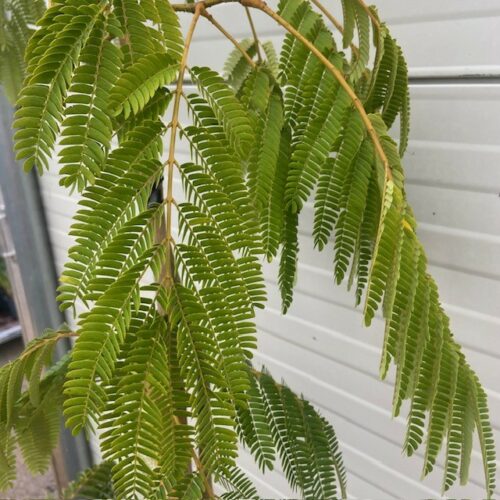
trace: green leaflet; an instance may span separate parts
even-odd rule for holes
[[[369,60],[370,52],[370,20],[367,13],[358,1],[352,1],[358,36],[358,52],[355,57],[355,60],[352,66],[350,76],[354,82],[363,74]],[[343,6],[350,1],[351,0],[343,0]],[[348,11],[350,15],[352,13]]]
[[[301,45],[301,49],[290,55],[291,59],[288,64],[293,65],[293,71],[289,68],[286,69],[287,85],[285,93],[285,105],[287,120],[299,131],[303,130],[304,125],[296,120],[301,110],[308,116],[315,116],[315,113],[310,114],[305,111],[310,110],[313,105],[314,99],[317,95],[316,91],[325,72],[323,66],[316,56],[307,51]],[[312,32],[308,37],[319,50],[326,55],[330,55],[334,48],[334,42],[331,35],[328,31],[323,29],[321,23],[316,23]],[[334,61],[338,64],[341,58],[336,57]],[[330,87],[333,83],[333,79],[330,79]],[[331,78],[328,72],[327,78]],[[306,119],[302,116],[302,120]]]
[[[43,2],[38,0],[31,2],[24,0],[14,0],[6,1],[4,0],[1,5],[2,15],[0,22],[0,47],[4,48],[14,40],[18,37],[18,42],[25,46],[33,31],[30,24],[34,24],[43,13],[44,9]]]
[[[32,27],[43,13],[45,7],[43,2],[39,0],[32,1],[26,0],[4,0],[1,5],[0,34],[0,82],[7,98],[13,105],[17,98],[23,82],[26,65],[24,59],[24,52],[30,38],[34,31]]]
[[[289,166],[290,152],[291,132],[289,127],[284,127],[281,132],[281,136],[279,140],[279,150],[274,178],[272,181],[272,189],[267,202],[261,212],[261,224],[264,246],[264,250],[268,260],[271,261],[277,254],[281,241],[282,232],[284,224],[284,219],[282,209],[284,202],[285,187]]]
[[[246,80],[240,94],[240,99],[246,110],[248,110],[250,117],[254,125],[259,122],[258,118],[262,115],[265,114],[273,87],[273,82],[271,76],[265,68],[257,68],[256,70],[252,71]],[[254,145],[252,153],[258,152],[258,148]],[[252,161],[249,162],[249,167],[252,167]]]
[[[233,251],[243,251],[253,244],[249,241],[250,235],[241,232],[240,228],[245,224],[232,200],[225,192],[216,178],[208,173],[200,166],[190,163],[186,163],[181,166],[181,175],[185,194],[188,200],[200,208],[203,212],[210,215],[222,238],[226,241],[229,248]]]
[[[46,375],[40,384],[40,393],[37,401],[33,402],[30,394],[23,394],[19,400],[17,419],[15,426],[17,440],[22,452],[24,461],[32,473],[37,474],[45,472],[52,463],[52,453],[58,442],[60,431],[62,412],[62,388],[69,359],[64,358],[48,370]],[[30,380],[29,393],[33,387]]]
[[[181,285],[176,285],[173,289],[172,307],[169,312],[172,323],[179,324],[179,329],[177,335],[177,347],[179,354],[179,366],[187,387],[192,389],[190,403],[196,422],[196,437],[202,448],[201,459],[205,466],[210,470],[224,469],[233,465],[237,456],[236,433],[233,428],[234,424],[234,412],[229,398],[224,389],[225,385],[220,373],[217,369],[216,346],[210,332],[201,320],[202,308],[191,290]]]
[[[285,474],[292,488],[297,489],[307,498],[336,498],[340,495],[345,498],[345,472],[341,457],[338,451],[338,443],[333,429],[313,408],[306,400],[297,397],[287,386],[277,384],[270,375],[265,372],[256,374],[258,391],[254,397],[265,410],[271,430],[271,435],[279,454]],[[265,432],[263,427],[260,432]]]
[[[59,7],[58,16],[64,18],[67,24],[55,37],[48,40],[44,39],[45,44],[37,47],[38,62],[29,71],[26,82],[17,102],[18,109],[15,115],[14,128],[18,129],[15,135],[15,148],[17,152],[17,159],[23,160],[25,171],[36,165],[40,173],[49,166],[48,162],[53,149],[64,107],[64,98],[69,87],[72,71],[81,49],[100,14],[100,9],[98,5],[87,6],[83,5],[78,8],[70,6]]]
[[[100,296],[91,312],[81,320],[78,331],[79,335],[72,352],[72,360],[70,364],[64,390],[65,397],[64,412],[67,424],[75,434],[93,421],[95,422],[107,398],[102,385],[111,379],[120,348],[130,324],[132,314],[140,302],[140,283],[148,269],[152,269],[155,275],[159,275],[165,260],[165,249],[160,245],[145,252],[138,261],[117,280]]]
[[[403,156],[407,146],[409,129],[409,95],[407,66],[401,50],[383,24],[379,32],[377,53],[364,108],[369,112],[381,111],[384,122],[390,128],[399,114],[400,120],[399,156]]]
[[[354,37],[354,33],[356,24],[355,9],[355,2],[350,0],[341,0],[342,5],[344,22],[343,23],[344,27],[343,40],[343,47],[347,49],[352,42]]]
[[[245,232],[248,238],[247,248],[249,253],[258,254],[262,253],[262,247],[258,233],[259,228],[257,222],[253,216],[252,204],[250,194],[244,178],[244,172],[240,160],[230,144],[222,127],[218,122],[216,116],[204,99],[191,94],[187,99],[189,108],[193,115],[194,126],[185,127],[185,136],[188,141],[193,159],[203,167],[206,174],[213,178],[231,200],[242,221],[241,231]]]
[[[254,185],[252,190],[255,197],[256,208],[261,209],[269,203],[269,185],[272,185],[277,167],[279,153],[281,132],[284,121],[282,99],[279,93],[274,92],[270,95],[268,103],[263,116],[259,118],[259,123],[255,158],[252,157],[249,167],[249,178],[251,174],[255,178]]]
[[[16,468],[15,445],[15,440],[11,432],[0,426],[0,440],[1,444],[0,455],[0,488],[3,490],[9,488],[16,477]]]
[[[262,48],[266,57],[266,65],[275,79],[277,79],[279,70],[278,65],[278,58],[273,44],[270,40],[266,42],[262,43]]]
[[[161,87],[156,92],[154,96],[148,101],[143,110],[135,115],[131,115],[126,119],[121,115],[115,116],[115,134],[122,143],[127,137],[127,136],[140,126],[152,121],[153,122],[159,122],[164,116],[172,99],[173,95],[168,89]]]
[[[307,2],[299,1],[291,2],[280,2],[279,11],[284,18],[288,20],[299,32],[309,40],[313,40],[321,29],[320,22],[321,17],[315,13]],[[305,46],[299,41],[294,38],[290,33],[285,36],[279,60],[280,79],[282,84],[299,80],[301,73],[297,73],[298,67],[309,56],[309,52]]]
[[[251,356],[250,351],[255,345],[254,327],[251,322],[238,320],[239,312],[230,299],[226,304],[224,290],[215,270],[211,269],[206,256],[197,251],[195,246],[180,245],[176,250],[175,255],[179,264],[181,281],[194,290],[199,282],[199,291],[193,291],[192,299],[197,302],[200,325],[209,332],[214,341],[214,352],[231,402],[234,407],[241,404],[245,404],[246,398],[244,394],[249,389],[249,384],[246,369],[247,356]],[[207,268],[200,277],[191,270]]]
[[[173,403],[169,396],[170,379],[168,369],[167,330],[165,320],[152,318],[132,335],[132,339],[126,341],[115,370],[114,378],[108,389],[108,402],[104,411],[101,426],[101,447],[104,459],[114,464],[112,471],[114,492],[119,497],[147,496],[151,494],[155,477],[154,464],[161,463],[162,453],[162,439],[173,440],[173,436],[166,435],[164,430],[168,429],[173,432],[174,422],[167,421],[169,407]],[[163,471],[170,476],[173,471],[167,469]]]
[[[238,429],[241,441],[246,445],[254,456],[259,467],[264,473],[266,470],[273,470],[276,456],[271,427],[267,418],[265,402],[260,391],[259,385],[256,377],[252,376],[250,378],[251,384],[248,393],[248,406],[238,408]]]
[[[126,65],[134,64],[142,57],[161,50],[161,45],[159,41],[155,40],[154,30],[147,26],[146,9],[135,0],[112,0],[114,11],[120,23],[125,42],[122,47],[122,51],[124,52]]]
[[[236,47],[230,54],[224,64],[224,76],[236,93],[239,92],[243,83],[251,71],[251,67],[241,52]],[[253,39],[245,39],[240,42],[241,47],[252,59],[256,52],[256,47]]]
[[[80,64],[75,71],[66,102],[63,121],[61,125],[61,150],[59,154],[59,161],[63,166],[60,172],[61,177],[60,184],[69,187],[75,187],[81,192],[87,184],[93,184],[101,169],[109,149],[113,130],[111,119],[105,113],[110,93],[120,71],[121,62],[120,51],[109,39],[108,24],[113,21],[106,17],[98,20],[89,36],[87,43],[80,56]]]
[[[94,296],[98,296],[103,293],[146,252],[154,246],[157,232],[161,226],[164,214],[164,204],[160,204],[147,209],[128,221],[118,230],[110,243],[103,251],[95,265],[95,270],[88,284],[88,290]]]
[[[222,125],[230,143],[235,150],[240,156],[244,156],[248,151],[253,140],[253,136],[250,122],[240,103],[236,98],[231,90],[217,73],[207,68],[195,67],[191,69],[191,74],[200,91],[212,108],[217,118]]]
[[[0,488],[5,489],[10,486],[16,475],[14,450],[19,445],[25,464],[33,474],[44,473],[51,464],[52,452],[57,443],[60,430],[61,408],[62,399],[61,391],[68,360],[63,359],[45,372],[42,378],[42,370],[51,363],[51,358],[56,344],[59,340],[68,336],[69,332],[65,328],[58,331],[48,331],[27,345],[20,358],[2,367],[0,374],[1,389],[0,398],[1,405],[0,422]],[[28,382],[28,390],[22,392],[23,379]]]
[[[299,247],[298,236],[298,214],[286,211],[284,215],[284,220],[282,232],[282,245],[279,266],[278,282],[282,300],[282,310],[284,314],[291,306],[293,299],[293,291],[297,277],[297,268]]]
[[[495,460],[496,456],[493,432],[490,421],[486,392],[482,387],[476,374],[469,371],[469,383],[472,387],[473,395],[472,402],[468,401],[475,409],[475,420],[480,442],[485,476],[486,487],[489,495],[493,494],[496,482],[495,477],[496,472],[495,465]],[[464,450],[462,454],[461,481],[464,481],[468,476],[468,466],[470,459],[470,454],[471,448],[470,443],[464,445]],[[470,442],[470,437],[465,438]]]
[[[235,467],[222,474],[217,482],[221,483],[228,492],[222,494],[221,498],[228,500],[238,500],[242,498],[249,499],[258,499],[259,497],[253,483],[245,475],[241,470]]]
[[[333,79],[330,73],[323,70],[322,76],[317,90],[309,108],[304,107],[299,114],[297,127],[298,131],[292,140],[292,152],[285,194],[285,201],[292,211],[300,211],[318,181],[318,174],[323,170],[329,168],[327,159],[339,137],[350,102],[348,96]],[[317,199],[322,200],[321,195],[325,181],[320,173]],[[354,152],[347,149],[346,154],[350,154]],[[337,65],[340,61],[336,57]]]
[[[161,41],[167,49],[167,53],[177,61],[181,60],[182,54],[184,47],[184,42],[178,17],[169,2],[163,2],[160,0],[141,0],[141,4],[145,17],[155,23],[158,27],[161,37]]]
[[[75,217],[76,222],[72,226],[71,234],[77,237],[77,244],[68,251],[71,260],[67,262],[60,280],[58,300],[62,302],[63,309],[73,306],[77,298],[85,299],[89,294],[88,285],[95,273],[101,255],[123,225],[139,213],[145,210],[153,186],[158,182],[163,168],[160,162],[147,158],[157,156],[161,149],[160,138],[165,129],[157,123],[147,123],[135,130],[122,145],[111,153],[101,175],[95,185],[87,188],[82,197],[81,206]]]
[[[78,499],[87,500],[92,500],[100,496],[112,499],[114,495],[111,480],[111,464],[107,462],[102,462],[81,473],[77,479],[68,485],[68,487],[63,491],[61,499],[66,500],[74,500]]]
[[[189,473],[185,478],[182,483],[178,485],[175,489],[173,493],[173,497],[180,500],[201,500],[203,497],[203,493],[205,489],[202,479],[199,474],[195,473]]]
[[[22,85],[24,75],[22,70],[24,62],[22,51],[15,45],[5,47],[0,53],[0,82],[7,98],[10,103],[15,103]]]
[[[0,393],[0,399],[2,403],[0,414],[0,425],[5,425],[7,430],[11,429],[17,417],[16,413],[17,411],[16,404],[21,395],[23,381],[26,379],[29,383],[29,398],[32,404],[36,407],[40,402],[40,379],[42,374],[42,370],[51,363],[52,356],[55,345],[60,338],[67,337],[69,332],[65,330],[58,331],[48,330],[39,337],[28,344],[23,353],[19,358],[3,366],[0,371],[0,376],[2,382]]]
[[[217,228],[209,226],[209,219],[193,205],[186,203],[179,205],[179,225],[180,233],[185,241],[199,248],[204,255],[217,276],[220,284],[227,295],[228,303],[235,306],[235,318],[253,319],[252,305],[259,308],[265,299],[262,288],[259,263],[253,257],[237,259],[232,253],[224,240],[218,233]]]
[[[358,244],[358,239],[363,216],[365,210],[369,184],[373,169],[373,149],[371,143],[365,139],[361,145],[354,160],[354,166],[347,182],[343,182],[343,191],[337,194],[341,200],[344,210],[340,215],[336,228],[335,243],[335,268],[334,272],[337,283],[342,283],[350,261]],[[342,147],[333,166],[334,171],[341,168],[339,163],[343,160]]]
[[[110,101],[109,106],[112,114],[117,115],[123,112],[125,119],[131,114],[136,114],[143,110],[146,105],[153,97],[158,89],[172,82],[174,79],[178,69],[178,64],[176,60],[172,58],[167,54],[153,53],[142,57],[125,69],[113,88],[110,94]]]
[[[331,232],[337,221],[346,200],[344,193],[345,185],[349,186],[349,181],[351,169],[357,159],[357,155],[364,138],[364,132],[360,117],[356,111],[350,110],[345,128],[345,134],[336,157],[334,161],[326,160],[319,174],[318,187],[315,202],[314,230],[315,244],[321,250],[325,245]],[[336,117],[331,117],[337,121],[336,127],[340,129],[340,120]]]

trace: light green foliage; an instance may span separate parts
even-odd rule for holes
[[[32,471],[44,471],[57,438],[61,410],[72,432],[99,430],[105,463],[82,474],[64,498],[213,498],[213,483],[224,490],[220,498],[257,498],[257,490],[237,464],[239,444],[248,447],[262,471],[272,470],[278,457],[290,486],[304,498],[346,498],[346,474],[334,429],[308,402],[265,372],[256,372],[250,365],[257,344],[256,309],[264,307],[266,296],[261,260],[279,258],[278,281],[285,313],[291,306],[298,274],[300,213],[307,205],[315,211],[312,232],[318,250],[333,245],[333,279],[354,289],[358,305],[364,298],[364,319],[368,326],[380,307],[386,325],[380,367],[382,379],[395,364],[393,414],[398,416],[408,401],[409,414],[404,450],[409,456],[424,445],[424,476],[434,470],[440,451],[445,448],[444,491],[458,480],[466,483],[476,430],[483,456],[488,496],[494,491],[495,452],[485,392],[454,339],[416,231],[416,221],[406,200],[401,156],[407,145],[409,117],[407,68],[401,50],[373,9],[358,0],[343,0],[344,36],[332,33],[323,19],[306,0],[280,0],[279,15],[297,29],[303,38],[287,33],[278,57],[270,43],[245,40],[232,52],[225,67],[225,79],[208,67],[189,67],[186,74],[181,63],[186,52],[175,5],[159,0],[60,0],[47,10],[26,46],[26,76],[16,115],[16,149],[26,168],[46,169],[60,143],[61,184],[82,193],[70,233],[75,240],[62,275],[58,298],[64,311],[85,310],[76,317],[76,332],[51,332],[29,345],[19,359],[0,370],[0,486],[6,488],[14,476],[14,446],[18,442]],[[69,358],[44,372],[58,338],[76,336]],[[199,92],[189,95],[167,86],[189,73]],[[23,13],[24,27],[34,14],[19,0],[2,4]],[[179,161],[178,140],[189,146],[191,161]],[[8,50],[11,25],[3,21],[0,42]],[[398,144],[388,133],[398,118],[402,127]],[[179,108],[188,109],[189,119],[179,125]],[[153,204],[150,197],[159,188],[164,198]],[[178,179],[184,198],[175,200]],[[316,56],[307,44],[314,45],[325,60]]]
[[[252,68],[241,52],[241,51],[235,48],[228,57],[224,65],[224,75],[228,83],[229,83],[236,93],[238,93],[242,85],[250,73]],[[240,41],[240,46],[251,58],[256,54],[256,47],[253,39],[245,39]]]
[[[120,479],[114,482],[114,491],[119,498],[141,495],[146,496],[151,490],[155,474],[148,462],[158,463],[163,452],[162,440],[173,441],[173,436],[165,436],[164,431],[164,406],[172,407],[169,389],[171,383],[168,368],[168,352],[165,343],[166,323],[160,318],[130,334],[135,338],[128,341],[116,366],[114,378],[107,389],[108,401],[101,424],[103,458],[114,464],[114,477],[118,469]],[[181,473],[188,465],[184,459],[179,465],[174,457],[169,457],[170,466],[163,471],[168,477]],[[129,432],[129,428],[135,428],[133,434]],[[172,431],[174,427],[173,423],[168,427]]]
[[[161,0],[141,0],[140,4],[143,10],[145,17],[156,25],[159,31],[154,35],[159,36],[161,44],[172,58],[179,62],[182,56],[184,43],[180,27],[180,23],[177,15],[169,3]]]
[[[236,468],[229,470],[217,480],[228,490],[220,497],[226,500],[238,500],[242,498],[251,499],[258,499],[259,497],[255,488],[250,480],[245,475],[242,471]]]
[[[1,448],[0,453],[0,488],[5,489],[15,477],[15,444],[19,445],[26,465],[34,473],[44,472],[51,462],[51,452],[57,443],[59,435],[62,399],[62,387],[68,363],[68,358],[60,361],[47,370],[45,369],[52,363],[55,346],[60,339],[68,337],[69,332],[63,329],[59,331],[48,331],[27,345],[23,353],[15,360],[4,365],[0,370],[0,400],[1,404],[0,421]],[[24,391],[24,385],[28,385],[28,390]]]
[[[45,9],[44,0],[3,0],[0,5],[0,81],[6,96],[11,103],[15,102],[22,86],[25,68],[24,53],[29,39],[33,33],[33,26]]]
[[[113,133],[112,121],[106,112],[111,91],[119,73],[121,64],[120,50],[109,40],[109,33],[119,33],[119,29],[113,16],[102,16],[95,24],[85,48],[81,53],[79,66],[76,68],[66,101],[62,126],[60,146],[63,146],[59,154],[62,167],[60,173],[62,177],[60,183],[65,186],[74,186],[81,192],[87,183],[92,184],[99,175],[109,149]]]
[[[5,260],[2,256],[0,259],[0,288],[6,293],[10,296],[12,293],[9,277],[7,272],[7,268]]]
[[[18,130],[15,136],[15,147],[18,159],[25,159],[25,168],[29,169],[36,165],[39,171],[46,169],[58,135],[65,104],[65,98],[71,82],[74,69],[82,49],[88,38],[103,9],[102,4],[82,4],[78,6],[57,4],[44,15],[50,18],[51,24],[41,26],[36,35],[38,37],[44,36],[33,49],[33,55],[27,72],[29,72],[17,103],[19,108],[16,113],[14,125]],[[61,28],[53,31],[56,26]]]
[[[61,500],[93,500],[97,498],[112,498],[114,493],[111,478],[111,464],[107,462],[103,462],[85,471],[61,493]]]
[[[133,64],[127,67],[118,80],[111,93],[109,107],[113,115],[123,114],[126,120],[131,113],[135,115],[142,111],[146,105],[153,97],[158,89],[172,82],[175,76],[179,64],[171,57],[167,54],[162,54],[152,53],[144,56],[139,59]]]
[[[195,67],[191,69],[191,74],[195,83],[197,83],[201,93],[205,98],[212,109],[217,119],[222,125],[230,144],[236,153],[242,157],[248,152],[253,140],[252,130],[248,116],[244,111],[241,104],[236,98],[233,93],[219,74],[208,68]]]
[[[283,469],[292,487],[308,498],[337,498],[346,496],[345,471],[334,430],[314,409],[307,401],[296,396],[288,387],[276,383],[267,372],[255,373],[249,393],[248,407],[239,411],[240,432],[243,441],[255,457],[262,470],[272,470],[275,459],[275,448],[279,455]]]

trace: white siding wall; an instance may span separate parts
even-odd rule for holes
[[[408,194],[420,222],[419,233],[427,249],[432,271],[440,286],[442,300],[452,319],[452,327],[488,391],[495,434],[500,444],[500,258],[500,81],[476,77],[500,77],[500,5],[497,0],[466,1],[462,0],[403,2],[396,0],[379,0],[377,4],[382,18],[386,20],[405,51],[412,76],[412,125],[410,146],[405,160],[407,175]],[[342,444],[347,468],[351,496],[361,498],[418,498],[439,496],[441,469],[424,482],[419,481],[422,455],[409,459],[400,455],[405,426],[404,417],[391,420],[390,412],[392,392],[391,381],[380,382],[377,377],[382,331],[380,319],[371,329],[362,329],[360,312],[353,309],[353,297],[341,287],[335,287],[331,275],[332,250],[319,254],[313,251],[311,237],[312,216],[309,206],[303,215],[301,229],[301,263],[294,305],[286,317],[281,317],[275,266],[265,267],[269,287],[269,308],[257,318],[261,330],[257,362],[269,367],[275,376],[285,378],[289,385],[309,398],[334,424]],[[66,235],[77,202],[59,187],[54,172],[43,177],[41,183],[57,265],[61,270],[71,238]],[[221,67],[230,47],[206,21],[201,20],[190,63]],[[240,36],[249,36],[245,16],[234,6],[215,8],[213,13],[222,24]],[[467,487],[453,490],[451,496],[484,497],[481,458],[476,451],[472,463],[471,482]],[[281,498],[290,494],[283,477],[278,473],[260,480],[262,495]],[[272,22],[255,14],[261,38],[281,41],[279,31]],[[243,453],[241,465],[257,478],[258,474],[249,457]]]

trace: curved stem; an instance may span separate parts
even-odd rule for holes
[[[171,258],[171,254],[169,242],[171,238],[172,224],[173,185],[173,175],[175,159],[175,151],[179,113],[184,76],[187,64],[189,50],[197,23],[205,8],[204,3],[200,2],[195,5],[194,14],[186,37],[184,50],[181,59],[178,78],[175,93],[171,124],[171,132],[167,168],[166,219],[166,237],[168,248],[168,261],[166,267],[166,272],[167,278],[171,278],[172,267],[170,262]]]
[[[312,4],[314,4],[323,14],[335,27],[342,35],[344,32],[344,27],[324,6],[319,0],[310,0]],[[350,47],[354,55],[359,56],[359,50],[357,46],[351,42]]]
[[[211,14],[206,11],[203,11],[202,15],[228,39],[240,52],[250,65],[254,68],[257,67],[255,63],[246,51],[230,33],[226,30],[222,26]]]
[[[262,0],[240,0],[242,5],[252,7],[262,11],[272,18],[285,29],[308,48],[323,64],[326,68],[335,78],[350,97],[363,122],[373,144],[376,152],[380,159],[384,167],[387,178],[392,180],[392,174],[389,163],[378,136],[359,98],[346,80],[343,75],[315,46],[287,21],[273,10]]]
[[[245,9],[253,36],[255,42],[258,61],[260,63],[262,63],[262,57],[261,53],[260,48],[259,38],[258,38],[254,23],[251,15],[249,7],[245,7]]]
[[[66,332],[57,332],[57,335],[39,340],[39,341],[25,350],[18,356],[17,360],[20,360],[24,358],[39,349],[43,346],[48,344],[54,342],[54,343],[61,339],[65,338],[78,337],[79,335],[77,332],[70,331]]]
[[[365,10],[367,14],[370,18],[372,22],[372,23],[376,28],[378,31],[380,28],[380,23],[376,16],[363,0],[357,0],[357,1],[361,7]]]

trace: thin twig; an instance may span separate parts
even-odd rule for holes
[[[262,57],[260,49],[260,45],[259,40],[251,14],[249,7],[245,7],[245,9],[250,26],[255,43],[257,54],[258,62],[262,64]]]
[[[205,10],[202,14],[205,18],[227,38],[244,57],[253,68],[257,67],[255,63],[252,59],[247,52],[235,38],[226,30],[222,26],[210,13]]]
[[[195,3],[188,3],[170,4],[175,11],[180,12],[194,13],[197,5],[201,2]],[[220,4],[227,3],[239,3],[238,0],[206,0],[203,2],[205,8],[209,8]]]
[[[357,0],[360,6],[365,10],[367,14],[370,18],[373,24],[379,31],[380,27],[380,23],[376,16],[363,0]]]
[[[194,15],[192,20],[186,37],[185,44],[180,65],[174,101],[171,124],[171,133],[168,158],[167,163],[167,191],[166,198],[167,202],[166,209],[166,238],[168,243],[171,237],[172,225],[173,184],[173,179],[177,130],[179,117],[180,101],[182,92],[184,76],[187,64],[189,50],[197,23],[205,8],[204,4],[200,2],[195,5]],[[171,265],[167,262],[166,271],[167,276],[170,276],[171,270]],[[169,262],[171,254],[169,245]]]
[[[344,27],[324,6],[319,0],[310,0],[324,15],[335,27],[343,36],[344,31]],[[359,49],[354,43],[350,43],[350,47],[354,55],[359,56]]]

